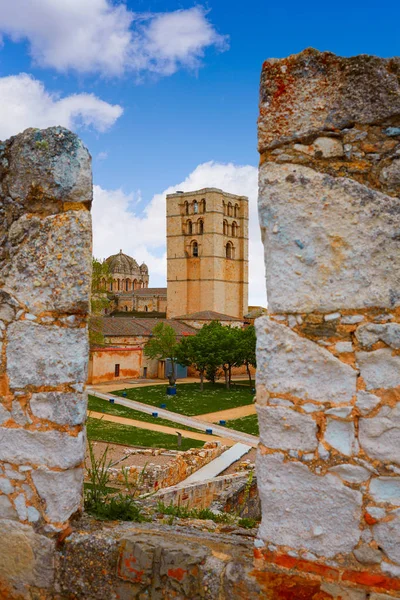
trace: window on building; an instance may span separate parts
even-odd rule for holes
[[[239,215],[239,205],[237,204],[235,204],[234,211],[234,216],[237,218]]]
[[[192,244],[192,255],[193,257],[197,257],[199,256],[198,245],[198,244],[195,240]]]
[[[223,222],[223,233],[224,235],[228,235],[228,223],[225,219]]]
[[[238,226],[236,222],[233,222],[232,225],[232,235],[233,237],[237,237],[238,233]]]
[[[200,219],[198,222],[198,232],[199,234],[203,234],[204,230],[204,225],[203,220]]]
[[[119,377],[120,373],[120,364],[115,364],[115,377]]]
[[[234,251],[233,246],[231,242],[228,242],[226,245],[226,258],[230,259],[234,258]]]
[[[145,312],[148,312],[148,307],[146,304],[144,308]]]
[[[125,306],[125,310],[127,313],[128,309],[128,306]]]
[[[185,210],[185,214],[188,215],[189,213],[189,205],[188,201],[185,201],[184,206]]]
[[[226,215],[226,205],[224,201],[223,202],[223,214]]]
[[[113,282],[111,282],[110,285],[110,291],[113,291]]]
[[[205,213],[206,211],[206,200],[204,199],[202,199],[202,212]]]
[[[192,221],[190,220],[188,220],[187,223],[187,234],[192,235],[193,231]]]
[[[194,214],[198,214],[198,202],[195,200],[193,203],[193,212]]]
[[[119,292],[120,290],[120,281],[118,278],[117,283],[117,288]]]
[[[230,201],[228,204],[228,216],[232,216],[232,211],[233,207]]]

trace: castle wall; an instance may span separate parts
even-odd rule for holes
[[[57,538],[67,527],[71,515],[82,509],[83,464],[85,447],[86,392],[88,352],[87,317],[89,306],[92,255],[90,206],[92,199],[91,161],[87,150],[75,135],[63,128],[54,127],[46,130],[29,129],[1,144],[0,198],[2,217],[0,232],[2,243],[0,262],[0,335],[1,341],[0,376],[0,529],[2,538],[0,556],[0,597],[5,598],[26,598],[30,585],[45,591],[52,586],[54,574],[54,554]]]
[[[400,61],[364,56],[344,58],[310,49],[288,59],[265,61],[261,81],[259,131],[260,168],[259,179],[259,214],[265,249],[269,316],[257,319],[257,409],[260,427],[257,475],[263,509],[258,559],[290,565],[292,569],[366,587],[367,591],[400,591],[400,278],[399,255],[400,207]]]

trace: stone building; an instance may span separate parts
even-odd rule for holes
[[[242,319],[247,310],[248,298],[248,197],[233,195],[214,188],[205,188],[191,192],[179,192],[167,195],[167,316],[171,318],[206,311],[210,311]]]

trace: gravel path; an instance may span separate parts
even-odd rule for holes
[[[256,414],[256,409],[254,404],[229,409],[205,414],[198,415],[203,420],[211,423],[215,423],[222,419],[228,420],[232,420],[255,414]]]
[[[115,403],[149,414],[154,412],[158,412],[159,417],[178,423],[204,431],[211,426],[210,422],[204,421],[196,417],[190,417],[164,409],[159,408],[149,405],[110,394],[105,394],[93,389],[87,389],[91,395],[107,400],[113,398]],[[257,447],[259,441],[257,437],[252,435],[240,432],[221,426],[212,424],[213,436],[208,436],[215,441],[215,436],[247,444],[253,447]],[[185,431],[187,437],[193,437],[192,432]],[[145,423],[140,421],[142,429]]]

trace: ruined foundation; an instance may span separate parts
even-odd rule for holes
[[[333,583],[324,593],[334,593],[343,584],[357,584],[370,593],[374,591],[400,597],[400,159],[400,59],[385,60],[367,56],[342,58],[308,49],[287,59],[266,61],[262,70],[259,128],[259,212],[265,251],[269,316],[260,318],[257,324],[258,345],[257,408],[260,424],[260,440],[257,475],[264,516],[259,534],[263,541],[257,551],[259,569],[265,560]],[[353,591],[349,598],[366,598]]]

